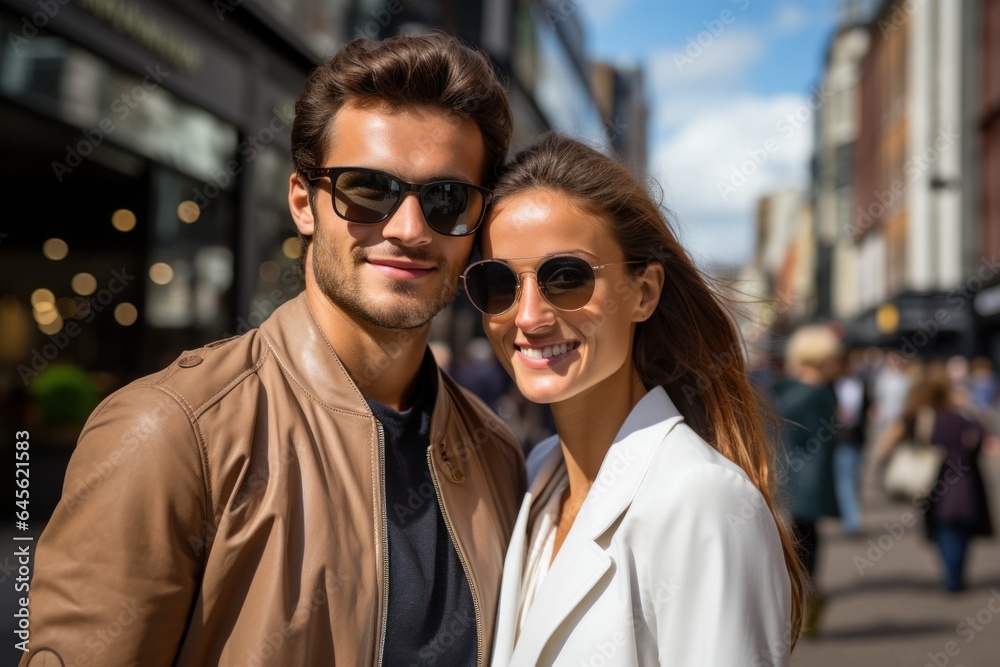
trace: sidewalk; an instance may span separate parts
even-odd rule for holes
[[[877,490],[868,474],[863,495],[865,535],[859,539],[842,537],[838,520],[822,523],[818,583],[824,602],[820,633],[815,638],[799,640],[791,665],[803,667],[867,667],[906,666],[995,667],[1000,664],[1000,538],[974,540],[967,569],[968,590],[951,596],[944,591],[936,546],[926,541],[921,520],[908,527],[903,525],[907,512],[917,516],[911,504],[890,502]],[[1000,456],[983,456],[982,462],[992,508],[994,531],[1000,533]]]

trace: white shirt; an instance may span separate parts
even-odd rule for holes
[[[532,526],[531,535],[525,561],[520,597],[520,610],[518,624],[518,635],[522,628],[551,563],[560,516],[562,495],[569,485],[565,464],[558,467],[539,496],[536,505],[538,511],[529,518],[529,522]]]

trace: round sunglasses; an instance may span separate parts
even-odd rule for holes
[[[355,167],[308,168],[301,172],[308,180],[313,181],[329,176],[333,187],[332,197],[334,212],[346,221],[363,224],[373,224],[385,221],[397,210],[406,192],[416,192],[424,218],[431,229],[440,234],[458,237],[471,235],[477,230],[493,197],[491,190],[461,181],[444,180],[423,184],[408,183],[384,171]]]
[[[558,310],[570,312],[583,308],[593,296],[595,284],[595,271],[611,266],[623,264],[645,264],[643,260],[616,262],[594,265],[579,257],[571,255],[557,255],[545,258],[537,265],[534,272],[540,293],[547,302]],[[469,265],[463,274],[466,293],[471,303],[484,314],[492,316],[502,315],[511,309],[518,301],[522,285],[519,275],[504,259],[487,259]]]

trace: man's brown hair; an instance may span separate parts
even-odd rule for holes
[[[478,127],[484,140],[485,162],[482,176],[484,185],[489,188],[494,184],[506,155],[513,127],[513,121],[506,90],[496,75],[489,57],[484,53],[443,32],[395,37],[378,42],[363,37],[353,40],[336,54],[311,72],[297,101],[291,135],[292,160],[296,171],[329,165],[322,164],[335,113],[347,103],[365,108],[384,108],[394,111],[420,106],[440,109],[472,122]]]

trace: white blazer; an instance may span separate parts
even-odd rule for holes
[[[504,567],[492,664],[498,667],[648,665],[679,667],[785,667],[789,662],[791,590],[776,524],[766,504],[743,470],[716,451],[689,428],[663,388],[657,386],[636,405],[621,428],[574,523],[542,583],[515,645],[520,588],[528,536],[527,518],[531,504],[563,459],[557,436],[538,444],[528,458],[529,487],[519,512]]]

